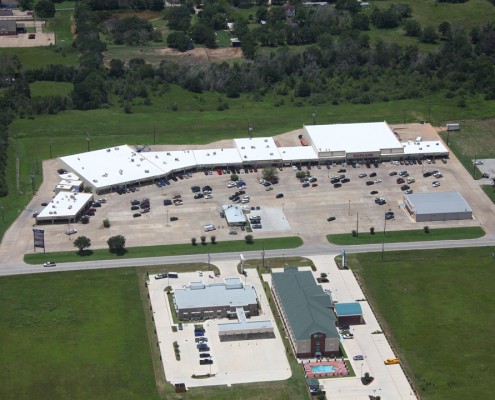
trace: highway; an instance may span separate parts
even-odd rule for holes
[[[41,265],[17,264],[0,264],[0,276],[67,271],[112,268],[121,268],[141,266],[167,265],[204,262],[209,262],[207,253],[196,255],[168,256],[143,258],[133,258],[109,260],[60,263],[54,268],[46,268]],[[335,256],[345,249],[348,255],[355,253],[382,252],[382,244],[372,244],[355,246],[340,246],[329,244],[304,244],[303,246],[293,249],[265,250],[265,258],[302,257],[321,255]],[[477,247],[494,246],[495,239],[491,234],[477,239],[441,241],[394,243],[385,243],[384,251],[422,250],[448,248]],[[239,252],[231,252],[229,253],[210,253],[210,261],[213,265],[217,261],[239,261]],[[246,260],[262,258],[261,251],[242,252]]]

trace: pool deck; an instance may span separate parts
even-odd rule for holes
[[[322,361],[320,362],[309,362],[303,363],[304,368],[305,372],[306,378],[322,378],[339,377],[348,376],[349,372],[346,367],[344,362],[340,361]],[[330,366],[334,368],[333,372],[323,372],[321,373],[317,372],[313,372],[312,367],[316,366]]]

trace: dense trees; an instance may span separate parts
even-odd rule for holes
[[[50,18],[54,17],[55,13],[55,7],[52,1],[48,0],[40,0],[36,3],[35,10],[35,11],[38,17],[42,19]]]
[[[125,252],[125,244],[126,240],[124,236],[120,235],[110,237],[107,241],[107,243],[109,247],[109,250],[111,253],[122,254]]]

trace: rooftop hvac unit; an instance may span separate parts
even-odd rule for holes
[[[69,204],[68,209],[72,209],[72,205],[70,205]]]
[[[244,145],[243,147],[242,145],[241,149],[245,149]]]
[[[268,139],[263,140],[266,142],[268,142]]]
[[[175,158],[175,162],[176,160],[178,163],[179,159],[180,158]]]
[[[158,159],[159,158],[158,155],[155,155],[155,158]]]
[[[251,146],[251,149],[255,149],[256,147],[255,146]]]
[[[123,175],[121,174],[123,174],[123,170],[121,168],[119,171],[119,174]]]
[[[216,155],[216,152],[213,152],[213,155]]]
[[[93,182],[96,183],[99,181],[97,179],[93,179]]]
[[[149,170],[146,170],[143,172],[148,173],[149,173]]]
[[[110,152],[112,150],[110,149],[106,149],[107,152]]]
[[[270,156],[273,156],[275,154],[271,153],[270,152]]]
[[[119,150],[119,147],[115,147],[115,150]]]
[[[134,162],[134,160],[135,159],[131,158],[131,162]]]
[[[168,155],[166,156],[171,156],[171,153],[169,152],[165,153]]]

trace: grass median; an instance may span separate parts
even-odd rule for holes
[[[421,398],[432,400],[448,399],[453,400],[491,398],[493,390],[491,380],[494,371],[495,355],[491,350],[494,343],[492,328],[495,324],[495,315],[490,312],[495,306],[493,291],[495,283],[493,247],[390,252],[383,262],[378,253],[356,254],[348,256],[348,265],[362,282],[366,295],[409,376],[414,376],[415,386]]]
[[[219,241],[214,244],[208,243],[204,245],[200,243],[195,245],[190,244],[181,244],[139,247],[126,248],[125,254],[120,255],[110,253],[108,249],[86,250],[82,256],[76,250],[64,252],[25,254],[24,261],[29,264],[40,264],[48,261],[61,262],[93,261],[100,260],[106,260],[128,258],[156,257],[165,256],[190,255],[212,253],[220,253],[241,251],[254,251],[296,248],[302,245],[303,241],[300,237],[294,236],[292,237],[271,238],[263,239],[254,239],[252,243],[248,244],[245,240],[229,241]]]
[[[383,231],[375,231],[374,235],[369,232],[360,232],[358,236],[354,236],[350,233],[346,234],[331,234],[327,235],[327,239],[330,243],[340,245],[382,244],[383,242],[388,243],[411,242],[446,240],[477,239],[485,235],[485,233],[481,227],[465,227],[463,228],[451,228],[429,229],[427,233],[424,229],[397,231],[386,231],[385,236]]]

